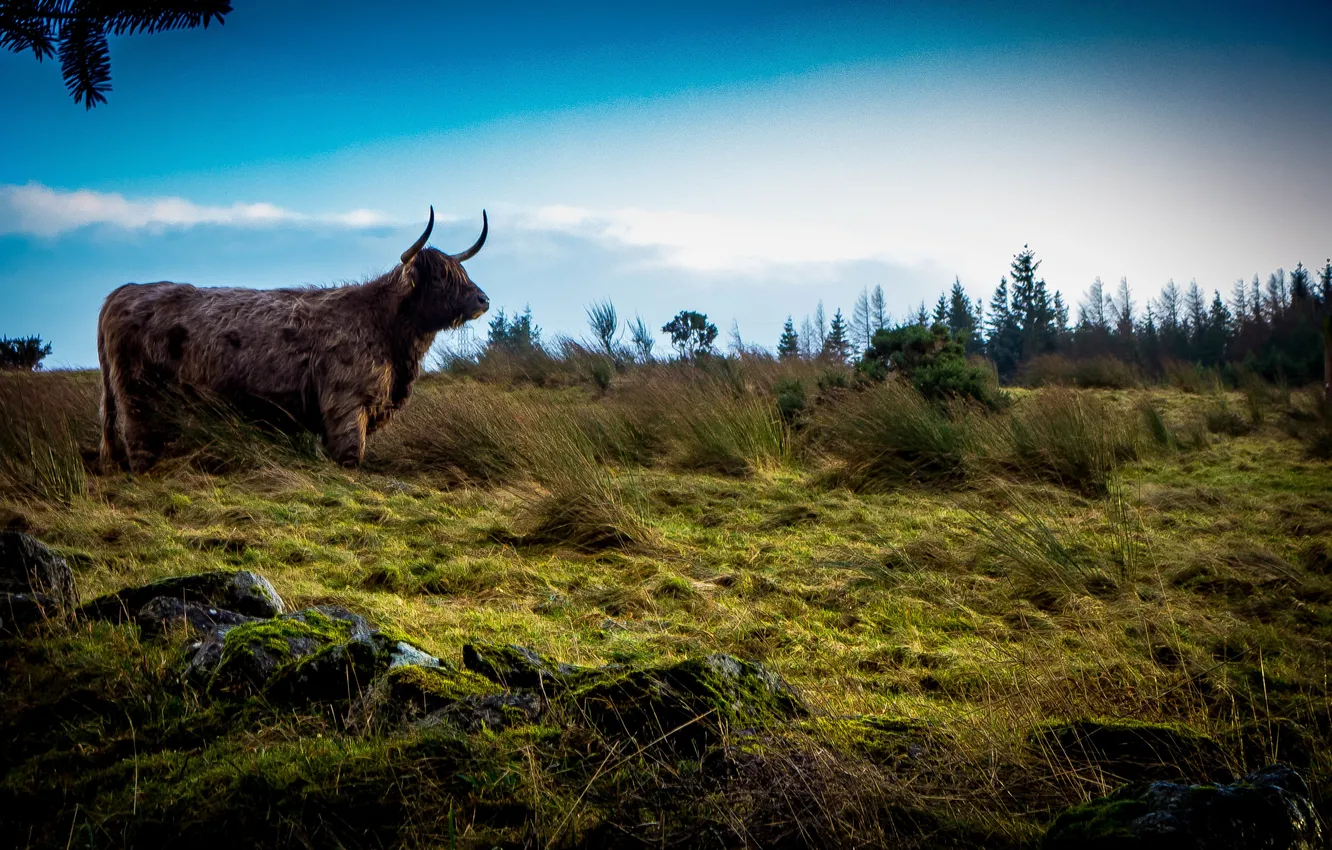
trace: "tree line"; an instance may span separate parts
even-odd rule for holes
[[[1183,288],[1170,279],[1155,297],[1139,300],[1125,277],[1112,290],[1096,277],[1078,305],[1075,320],[1061,291],[1051,291],[1039,273],[1040,262],[1026,245],[1015,257],[987,304],[970,298],[958,278],[929,310],[924,303],[899,323],[886,313],[882,286],[860,293],[849,322],[842,322],[840,309],[829,324],[822,304],[797,327],[789,316],[777,343],[777,356],[846,360],[848,348],[860,359],[879,333],[913,325],[942,328],[971,355],[989,359],[1003,382],[1018,380],[1029,365],[1044,355],[1061,355],[1074,360],[1112,358],[1136,368],[1145,378],[1161,378],[1172,361],[1224,369],[1246,369],[1271,380],[1302,384],[1324,379],[1324,327],[1332,310],[1332,259],[1315,273],[1299,264],[1291,272],[1279,268],[1264,279],[1236,280],[1228,299],[1215,289],[1209,297],[1195,280]]]

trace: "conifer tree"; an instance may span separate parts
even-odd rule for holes
[[[799,357],[800,352],[798,335],[795,330],[792,317],[788,314],[777,348],[779,359],[787,360]]]
[[[1008,380],[1015,374],[1020,353],[1020,331],[1012,311],[1009,298],[1007,278],[1002,278],[991,300],[989,312],[989,336],[987,340],[987,351],[1001,378]]]
[[[838,362],[846,362],[850,352],[850,344],[848,339],[847,328],[840,309],[836,309],[828,334],[825,340],[822,353],[826,357],[834,359]]]
[[[935,305],[932,316],[932,323],[947,326],[948,312],[948,303],[945,295],[941,294]]]

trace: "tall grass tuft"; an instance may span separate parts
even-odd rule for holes
[[[96,373],[49,372],[45,373],[0,372],[0,485],[35,499],[64,502],[84,492],[86,483],[84,453],[94,453],[98,434],[97,413],[100,384]]]
[[[841,462],[840,479],[854,489],[871,492],[884,490],[912,481],[957,482],[966,477],[972,412],[962,408],[947,410],[929,402],[917,391],[904,383],[891,380],[863,392],[850,395],[839,408],[821,412],[818,425],[828,452]]]
[[[541,496],[528,502],[526,520],[529,527],[524,539],[530,543],[565,545],[587,551],[652,548],[658,539],[645,519],[640,506],[635,504],[596,455],[596,448],[569,411],[548,416],[541,429],[527,432],[524,443],[532,475],[547,491]]]
[[[1021,595],[1050,603],[1085,591],[1089,579],[1101,573],[1094,562],[1084,553],[1066,543],[1057,528],[1057,521],[1011,486],[996,484],[1008,509],[968,510],[975,525],[986,544],[1007,563],[1007,576]]]
[[[1010,429],[1013,462],[1019,470],[1039,479],[1052,480],[1062,485],[1091,494],[1104,494],[1109,474],[1120,465],[1139,456],[1140,446],[1136,422],[1092,396],[1061,388],[1049,388],[1041,391],[1026,399],[1013,414]]]
[[[322,456],[319,437],[303,429],[283,428],[256,421],[217,396],[193,392],[175,397],[169,405],[175,436],[164,454],[168,464],[173,461],[206,473],[219,475],[277,467],[297,466],[314,462]]]
[[[526,466],[522,438],[525,430],[541,426],[533,417],[532,405],[514,394],[470,381],[450,382],[423,381],[413,398],[382,433],[371,437],[368,454],[370,464],[401,472],[420,470],[433,472],[461,481],[502,482],[522,472]]]

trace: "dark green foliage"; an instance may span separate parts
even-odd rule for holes
[[[992,386],[987,370],[967,363],[963,345],[941,325],[928,329],[915,325],[908,325],[877,332],[858,368],[872,378],[882,379],[892,372],[900,373],[925,397],[934,400],[953,398],[970,399],[991,407],[999,407],[1003,401]]]
[[[835,312],[827,337],[824,342],[822,354],[826,357],[835,360],[840,363],[845,362],[850,353],[850,345],[847,326],[840,309]]]
[[[498,310],[488,323],[488,333],[487,350],[496,350],[512,354],[528,354],[540,348],[541,340],[541,330],[533,321],[529,305],[520,316],[508,317],[503,309]]]
[[[208,26],[215,19],[219,25],[232,8],[229,0],[177,0],[151,3],[87,2],[70,3],[63,0],[21,0],[0,5],[0,46],[16,53],[31,51],[39,62],[59,54],[65,85],[76,103],[83,103],[87,109],[106,100],[105,93],[110,90],[110,63],[107,36],[159,32]]]
[[[51,354],[52,349],[50,344],[44,344],[39,336],[22,338],[0,337],[0,369],[11,369],[29,371],[38,370],[43,359]]]
[[[799,356],[799,338],[794,326],[792,317],[788,316],[778,343],[777,352],[780,359],[792,359]]]
[[[682,358],[692,360],[711,352],[718,333],[716,325],[708,322],[707,315],[692,311],[681,311],[675,318],[662,327],[662,331],[670,335],[672,343]]]
[[[794,424],[803,414],[806,408],[806,393],[803,381],[797,378],[791,378],[775,384],[773,390],[777,400],[777,407],[783,422],[789,426]]]

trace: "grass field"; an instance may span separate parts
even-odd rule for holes
[[[1002,413],[932,406],[898,384],[855,390],[810,369],[757,368],[718,374],[665,366],[616,376],[609,389],[508,387],[445,376],[426,377],[402,417],[373,439],[366,468],[348,472],[321,459],[308,442],[275,440],[236,422],[211,422],[151,475],[95,474],[82,459],[96,439],[96,376],[79,372],[0,376],[0,525],[26,529],[69,559],[84,599],[154,578],[232,566],[265,574],[292,607],[336,602],[400,630],[440,657],[457,660],[464,642],[518,643],[565,662],[657,665],[717,652],[761,662],[792,683],[813,710],[806,719],[768,730],[722,729],[715,750],[687,753],[605,739],[555,711],[535,724],[467,735],[445,729],[368,731],[334,709],[293,712],[258,703],[224,713],[179,678],[177,644],[142,638],[133,626],[51,624],[39,637],[5,647],[0,713],[7,757],[0,806],[18,843],[115,847],[157,834],[241,835],[262,846],[876,846],[1031,846],[1059,810],[1107,792],[1142,767],[1103,736],[1153,741],[1161,777],[1224,778],[1282,759],[1306,770],[1321,803],[1332,779],[1332,706],[1327,683],[1332,617],[1332,466],[1309,452],[1317,424],[1313,395],[1252,387],[1247,394],[1159,389],[1019,391]],[[798,381],[803,404],[777,402]]]

